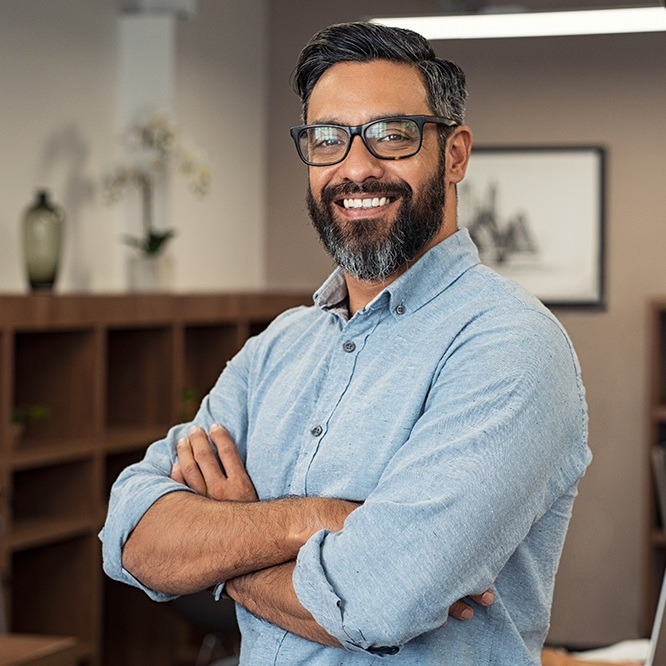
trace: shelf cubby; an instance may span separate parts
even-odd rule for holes
[[[58,635],[76,635],[81,641],[93,643],[96,639],[99,629],[97,623],[99,616],[90,612],[91,607],[98,603],[99,559],[94,536],[84,536],[61,541],[42,547],[19,551],[13,556],[10,586],[13,601],[11,615],[12,632],[19,633]]]
[[[192,415],[188,408],[187,403],[191,401],[183,398],[183,391],[193,392],[194,401],[200,401],[207,392],[212,388],[220,373],[220,369],[239,351],[240,347],[236,328],[232,325],[209,325],[185,326],[184,375],[180,407],[181,416],[180,420],[185,421],[191,419]]]
[[[205,294],[183,295],[152,294],[107,296],[35,294],[0,297],[0,550],[0,581],[8,627],[11,632],[75,636],[82,665],[171,666],[193,646],[179,637],[193,635],[190,624],[167,605],[152,603],[144,593],[103,577],[99,537],[111,485],[124,468],[142,458],[148,445],[161,438],[183,415],[183,390],[190,389],[200,399],[212,386],[227,362],[240,348],[249,335],[260,331],[283,310],[310,301],[308,294]],[[19,429],[11,422],[14,408],[42,407],[41,414],[31,413]]]
[[[107,428],[134,426],[168,425],[171,421],[173,412],[173,332],[167,327],[154,328],[113,329],[109,331],[107,342],[107,385],[106,389],[107,407]]]
[[[57,447],[58,440],[93,436],[95,419],[95,339],[92,331],[50,331],[46,332],[20,332],[15,337],[14,396],[12,409],[36,409],[42,412],[37,418],[27,416],[21,438],[22,445],[27,447],[42,442],[48,442]]]
[[[96,517],[97,506],[90,499],[95,496],[94,490],[93,461],[89,460],[80,461],[16,470],[13,475],[12,488],[12,522],[15,531],[21,531],[24,525],[29,525],[62,521],[72,521],[89,520]]]

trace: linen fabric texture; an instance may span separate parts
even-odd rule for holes
[[[241,665],[310,665],[379,664],[536,666],[549,626],[554,581],[578,483],[590,460],[585,399],[578,362],[568,336],[552,314],[534,297],[481,264],[468,232],[464,228],[433,248],[353,317],[348,318],[344,277],[338,268],[315,295],[315,305],[286,311],[231,359],[193,421],[207,430],[212,423],[224,424],[236,443],[261,500],[289,496],[326,496],[362,502],[337,533],[318,531],[299,552],[293,579],[299,601],[345,649],[325,647],[290,633],[237,608],[242,637]],[[178,438],[186,435],[190,423],[172,428],[166,438],[150,446],[143,461],[123,471],[112,490],[108,519],[101,533],[105,571],[112,577],[143,589],[154,600],[167,600],[171,597],[146,588],[121,567],[121,552],[125,541],[146,510],[162,495],[184,488],[169,479]],[[476,606],[472,621],[448,621],[447,609],[455,600],[493,588],[496,601],[488,608]]]

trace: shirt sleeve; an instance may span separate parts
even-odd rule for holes
[[[147,588],[122,567],[122,549],[132,531],[152,504],[166,494],[176,491],[194,491],[168,478],[176,458],[175,452],[178,439],[186,435],[193,423],[207,430],[214,423],[219,423],[229,431],[237,446],[243,460],[245,461],[248,420],[247,398],[249,369],[254,342],[250,340],[239,354],[230,361],[211,391],[204,399],[193,421],[171,428],[165,438],[152,444],[148,449],[142,461],[127,468],[122,472],[112,487],[106,521],[99,535],[102,545],[104,571],[112,578],[144,590],[155,601],[166,601],[175,597]]]
[[[349,650],[391,655],[411,639],[444,624],[449,606],[459,598],[488,589],[534,525],[583,473],[589,461],[586,409],[578,365],[566,334],[547,315],[529,310],[504,324],[484,328],[482,321],[471,322],[445,353],[419,419],[364,504],[349,516],[342,531],[335,533],[324,531],[315,534],[299,552],[293,580],[298,599],[320,624]]]

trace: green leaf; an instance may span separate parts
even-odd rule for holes
[[[139,250],[148,255],[157,255],[165,248],[167,243],[175,234],[175,230],[171,229],[163,232],[150,231],[144,238],[139,238],[127,235],[124,236],[124,243]]]

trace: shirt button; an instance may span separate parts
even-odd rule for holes
[[[405,314],[406,310],[405,306],[403,305],[398,305],[395,310],[396,314],[401,315]]]
[[[355,343],[351,341],[348,341],[343,344],[343,348],[345,352],[351,353],[351,352],[355,351],[356,347]]]
[[[315,425],[317,426],[312,427],[311,431],[310,431],[313,436],[317,437],[321,435],[323,431],[323,428],[319,425]]]

